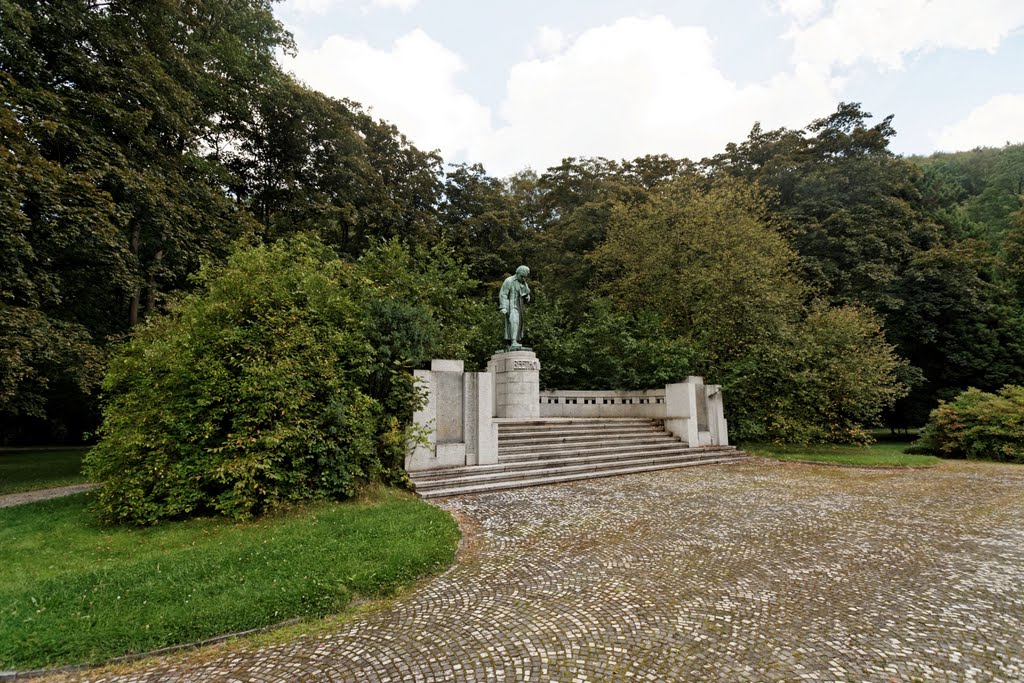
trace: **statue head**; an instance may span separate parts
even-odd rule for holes
[[[516,270],[516,276],[519,281],[524,281],[530,272],[530,268],[524,265],[520,265]]]

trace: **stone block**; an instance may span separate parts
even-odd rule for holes
[[[464,372],[464,361],[460,360],[432,359],[431,362],[431,371],[438,372],[456,372],[460,373]]]

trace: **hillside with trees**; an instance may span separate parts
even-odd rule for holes
[[[736,437],[857,443],[870,425],[919,427],[936,404],[970,387],[991,392],[1024,379],[1024,145],[907,159],[892,153],[893,117],[877,120],[855,102],[801,128],[767,131],[754,123],[749,136],[708,159],[692,160],[655,155],[635,159],[567,158],[559,166],[495,179],[479,164],[446,165],[438,153],[419,150],[393,126],[373,118],[360,104],[317,93],[281,71],[274,53],[295,49],[265,0],[133,3],[122,0],[0,0],[0,179],[0,443],[75,441],[100,425],[100,382],[112,366],[116,388],[146,339],[197,300],[231,258],[300,235],[327,250],[318,260],[369,280],[357,307],[372,324],[358,334],[378,351],[360,356],[367,364],[410,369],[426,357],[416,335],[428,329],[439,338],[429,351],[460,357],[478,366],[498,347],[500,322],[493,305],[497,283],[520,262],[531,266],[534,300],[527,326],[528,341],[542,359],[544,384],[559,388],[645,388],[697,373],[723,386]],[[382,404],[392,394],[373,384],[372,367],[359,389]]]

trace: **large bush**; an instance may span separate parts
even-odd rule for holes
[[[1024,463],[1024,386],[1008,385],[994,394],[971,388],[962,393],[949,403],[943,402],[934,410],[915,448],[932,452],[943,457],[981,459]]]
[[[87,475],[100,483],[97,508],[106,521],[151,523],[161,519],[213,513],[243,518],[298,501],[321,497],[342,498],[352,495],[361,481],[403,478],[403,425],[411,416],[416,396],[408,364],[428,357],[440,329],[426,298],[395,291],[394,283],[416,267],[401,245],[384,245],[376,257],[389,263],[390,281],[379,281],[367,275],[375,269],[345,262],[311,239],[299,240],[240,250],[221,268],[206,268],[198,275],[200,289],[180,302],[171,313],[147,323],[113,360],[104,383],[106,402],[100,442],[85,458]]]

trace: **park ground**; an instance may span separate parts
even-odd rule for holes
[[[129,681],[194,680],[478,680],[620,681],[624,680],[1013,681],[1024,679],[1024,656],[1018,644],[1024,625],[1024,604],[1019,593],[1024,571],[1024,467],[960,461],[922,469],[829,468],[757,458],[738,465],[701,467],[448,499],[439,504],[463,520],[473,542],[450,570],[365,613],[301,629],[117,667],[56,676],[52,680]]]

